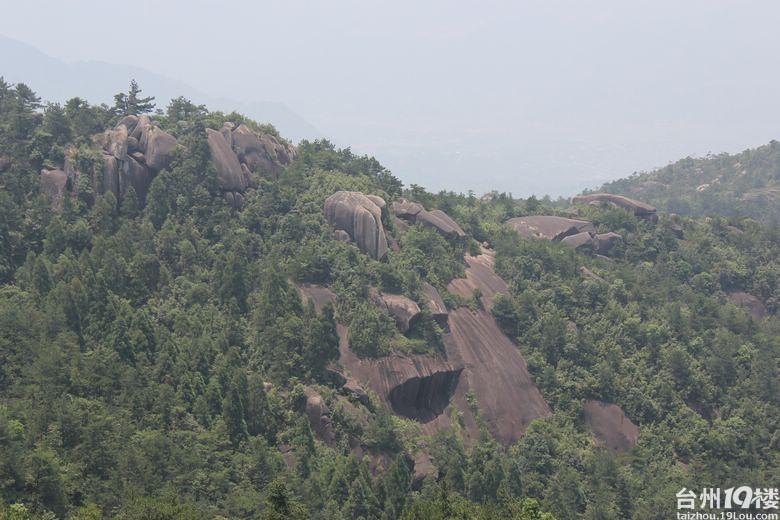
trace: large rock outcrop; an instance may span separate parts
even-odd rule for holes
[[[424,226],[432,228],[447,238],[462,238],[466,236],[465,232],[461,228],[452,218],[443,211],[436,209],[437,210],[426,211],[422,205],[418,203],[401,200],[393,203],[392,208],[394,215],[398,218],[414,224],[418,223]]]
[[[623,208],[630,211],[635,215],[643,218],[656,219],[656,208],[652,205],[623,196],[606,193],[594,193],[592,194],[580,195],[573,197],[572,202],[575,204],[610,204],[617,207]]]
[[[105,132],[102,139],[103,165],[102,182],[94,182],[97,193],[113,192],[119,202],[123,199],[131,185],[140,201],[144,201],[152,181],[158,172],[170,165],[177,142],[175,138],[152,123],[148,116],[127,115],[114,128]]]
[[[620,234],[613,232],[605,233],[594,235],[594,249],[595,253],[606,256],[609,256],[615,246],[623,242],[623,238]]]
[[[250,188],[256,188],[257,184],[252,175],[253,172],[262,175],[278,176],[284,166],[290,163],[297,155],[296,148],[263,131],[256,131],[243,124],[236,125],[231,122],[225,122],[220,130],[206,129],[208,145],[217,173],[220,186],[224,193],[226,201],[233,207],[240,207],[243,202],[243,193]]]
[[[522,236],[529,238],[536,238],[550,240],[560,240],[568,236],[584,232],[595,233],[595,228],[591,222],[580,220],[556,216],[526,216],[512,218],[507,221],[507,224]]]
[[[622,452],[627,451],[637,443],[640,432],[639,427],[630,420],[619,406],[595,400],[589,400],[584,403],[583,414],[585,423],[593,433],[596,440],[599,444],[614,452]]]
[[[369,198],[365,194],[358,192],[339,191],[327,198],[324,205],[325,218],[337,229],[345,231],[364,253],[375,259],[382,259],[387,252],[388,246],[381,218],[381,209]]]

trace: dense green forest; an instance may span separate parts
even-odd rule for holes
[[[110,107],[75,98],[62,105],[41,102],[29,87],[0,81],[0,519],[67,518],[451,519],[673,518],[679,488],[774,486],[780,476],[780,321],[780,234],[775,227],[734,215],[704,218],[661,215],[656,222],[610,206],[585,206],[576,216],[623,238],[607,258],[574,250],[559,242],[523,238],[504,223],[513,216],[558,214],[547,202],[499,194],[483,197],[406,187],[377,161],[323,141],[300,142],[289,162],[271,173],[254,170],[240,206],[222,190],[205,131],[239,123],[289,146],[273,129],[235,114],[214,113],[181,97],[160,110],[135,84]],[[339,373],[339,326],[352,330],[349,348],[365,360],[412,353],[439,356],[446,332],[427,311],[405,334],[369,298],[371,287],[420,301],[423,281],[438,289],[448,308],[482,306],[477,290],[472,299],[447,292],[448,282],[465,275],[464,255],[479,252],[482,246],[495,251],[495,271],[507,282],[508,292],[497,295],[490,312],[523,355],[551,413],[533,421],[516,443],[500,443],[483,423],[476,438],[457,424],[428,435],[415,420],[395,414],[381,396],[346,394]],[[419,223],[406,227],[384,212],[381,220],[399,245],[377,261],[352,243],[336,240],[322,203],[339,189],[378,195],[389,203],[402,198],[445,212],[461,226],[465,236],[444,236]],[[145,197],[131,187],[105,190],[99,138],[126,116],[145,114],[178,142],[169,163],[155,172]],[[583,402],[594,399],[618,405],[641,430],[637,444],[625,450],[610,450],[597,441],[583,419]],[[82,174],[56,204],[41,188],[41,171],[61,168],[70,160]],[[322,438],[307,412],[308,398],[316,393],[328,407],[331,439]],[[337,297],[319,309],[300,296],[297,284],[328,286]],[[749,293],[766,307],[764,319],[752,316],[728,295]],[[415,478],[415,459],[425,449],[436,471],[420,481]],[[609,186],[630,196],[629,181]]]
[[[711,216],[719,215],[751,217],[776,226],[780,219],[780,142],[773,141],[768,144],[736,154],[725,153],[698,158],[687,157],[655,171],[634,174],[630,177],[606,183],[601,189],[607,192],[632,196],[651,203],[668,212],[684,215]]]

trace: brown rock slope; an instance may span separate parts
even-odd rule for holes
[[[473,392],[481,417],[491,432],[500,442],[507,444],[514,442],[521,437],[532,420],[550,414],[550,409],[532,380],[521,353],[508,337],[503,334],[489,311],[496,293],[508,291],[506,283],[493,271],[494,260],[490,252],[467,258],[466,278],[451,281],[449,291],[469,298],[477,287],[481,290],[484,310],[473,311],[464,307],[448,311],[449,331],[443,335],[446,356],[432,355],[393,355],[376,359],[360,359],[348,348],[348,329],[342,325],[338,326],[340,341],[340,362],[352,378],[375,393],[399,415],[421,422],[423,434],[431,434],[448,426],[455,407],[462,415],[468,437],[475,440],[481,431],[466,395]],[[304,299],[310,299],[320,306],[335,297],[329,290],[313,286],[304,286],[300,288]]]
[[[464,306],[449,313],[450,332],[444,336],[448,358],[454,363],[462,364],[464,368],[455,395],[455,403],[461,411],[469,410],[465,395],[470,389],[476,398],[482,416],[494,436],[503,443],[512,443],[521,437],[532,420],[550,414],[550,409],[532,380],[521,353],[508,337],[503,334],[490,312],[494,296],[499,292],[508,292],[506,284],[493,270],[494,260],[492,254],[484,250],[482,255],[466,258],[469,267],[466,271],[466,278],[452,281],[448,287],[449,291],[462,296],[470,296],[475,288],[481,289],[484,310],[472,311]],[[468,425],[470,419],[465,412],[464,417]]]
[[[614,404],[605,403],[597,400],[587,400],[584,406],[583,412],[585,423],[591,430],[598,443],[615,452],[627,451],[637,443],[639,436],[639,428],[628,418],[620,407]]]

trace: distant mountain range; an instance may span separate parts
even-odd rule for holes
[[[198,104],[204,104],[213,110],[238,111],[260,122],[271,122],[284,136],[297,141],[304,138],[315,138],[320,136],[320,132],[301,116],[284,104],[272,101],[239,102],[235,100],[210,96],[180,81],[138,67],[94,61],[67,63],[52,57],[25,43],[0,35],[0,76],[10,83],[23,82],[31,86],[44,100],[61,102],[78,95],[93,103],[109,103],[113,101],[108,93],[125,92],[131,79],[137,80],[145,95],[155,95],[158,107],[164,108],[170,99],[183,96]]]
[[[656,205],[660,210],[686,215],[737,215],[748,216],[767,222],[780,222],[780,142],[772,140],[769,144],[735,154],[725,153],[698,158],[687,157],[665,167],[649,172],[645,172],[604,184],[601,190],[612,193],[628,195]]]

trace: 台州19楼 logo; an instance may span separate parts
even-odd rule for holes
[[[747,486],[724,488],[704,488],[698,493],[684,487],[676,494],[677,500],[677,520],[780,520],[780,514],[778,510],[778,488],[752,488]]]

